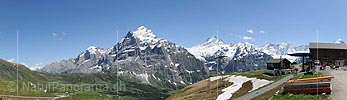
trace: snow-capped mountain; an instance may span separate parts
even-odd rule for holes
[[[341,39],[339,39],[335,41],[335,43],[340,44],[345,44],[345,42]]]
[[[259,50],[252,44],[245,42],[247,43],[228,44],[224,44],[221,40],[214,36],[210,38],[206,41],[206,42],[199,45],[188,48],[188,51],[198,58],[205,62],[205,64],[210,67],[209,68],[210,70],[214,70],[217,68],[220,70],[224,69],[226,73],[227,72],[244,71],[248,71],[265,68],[265,62],[270,59],[271,59],[271,56]],[[223,66],[221,66],[217,67],[216,61],[216,57],[220,57],[218,56],[226,56],[225,60]]]
[[[283,43],[276,43],[278,44],[270,43],[263,46],[258,47],[259,50],[270,55],[274,58],[278,58],[282,57],[283,58],[287,58],[289,61],[294,62],[299,61],[300,57],[289,56],[288,54],[292,53],[303,52],[309,52],[309,49],[307,45],[303,45],[297,46],[291,44],[285,43],[281,42]]]
[[[204,58],[208,57],[209,56],[223,55],[233,59],[237,58],[242,58],[242,55],[237,54],[235,50],[235,48],[245,48],[239,53],[243,54],[244,53],[248,54],[246,53],[253,50],[250,49],[255,49],[255,51],[260,51],[272,56],[272,57],[277,58],[281,56],[285,58],[287,57],[291,58],[290,57],[286,55],[290,53],[301,52],[309,52],[309,49],[307,45],[303,45],[297,46],[291,44],[283,43],[278,43],[274,44],[274,43],[267,44],[263,46],[255,46],[252,44],[245,42],[247,43],[229,44],[225,44],[221,42],[216,43],[217,40],[222,41],[214,36],[210,38],[204,43],[187,49],[192,53],[192,54],[198,58],[205,60]],[[210,41],[215,40],[214,43]],[[205,44],[210,44],[208,45],[203,45]],[[297,57],[292,57],[295,58]]]
[[[197,58],[203,61],[205,61],[206,56],[207,57],[214,56],[216,52],[222,49],[223,50],[225,50],[229,48],[231,46],[227,44],[224,44],[222,40],[218,39],[216,36],[212,36],[214,37],[209,38],[206,42],[196,46],[194,46],[191,48],[187,48],[187,50],[191,53]],[[231,55],[230,53],[229,55]]]
[[[91,54],[104,54],[105,52],[103,49],[95,46],[89,46],[86,51],[87,52]]]
[[[255,46],[252,44],[245,42],[247,43],[228,44],[224,44],[223,41],[214,36],[210,38],[206,41],[206,42],[199,45],[188,48],[188,51],[193,54],[196,58],[198,58],[203,61],[209,66],[216,67],[216,61],[215,57],[221,56],[226,56],[228,60],[224,66],[225,66],[225,71],[227,72],[240,71],[249,71],[254,69],[258,69],[265,68],[266,63],[268,59],[275,58],[286,58],[292,62],[301,61],[299,57],[295,57],[287,55],[290,53],[303,52],[309,52],[309,49],[307,45],[303,45],[297,46],[291,44],[283,43],[278,43],[274,44],[274,43],[267,44],[263,46]],[[214,69],[212,68],[210,67],[210,69]]]
[[[223,70],[226,72],[231,72],[250,71],[260,69],[264,69],[268,60],[272,58],[277,58],[281,57],[286,58],[292,61],[296,61],[299,58],[287,56],[288,53],[297,52],[308,52],[308,46],[306,45],[297,46],[285,43],[279,43],[275,44],[271,43],[263,46],[256,46],[250,43],[246,43],[226,44],[215,36],[211,37],[205,42],[199,45],[186,49],[171,42],[165,39],[159,38],[155,35],[153,31],[142,26],[135,30],[128,32],[124,38],[112,47],[105,49],[94,46],[89,47],[75,58],[58,62],[55,62],[45,66],[40,71],[51,73],[95,73],[118,70],[119,74],[135,76],[136,77],[144,82],[150,83],[150,79],[154,79],[160,81],[166,80],[166,82],[173,84],[181,83],[184,84],[194,82],[206,78],[209,74],[209,69],[212,74],[214,69]],[[222,62],[222,66],[217,66],[216,57],[220,56],[227,56]]]
[[[159,82],[159,84],[169,83],[170,84],[186,84],[196,82],[209,76],[208,68],[203,64],[205,63],[197,59],[184,48],[175,44],[165,39],[158,38],[152,31],[143,26],[141,26],[135,30],[128,32],[126,36],[119,42],[114,46],[108,49],[104,50],[101,48],[93,46],[87,48],[87,50],[79,55],[75,58],[70,59],[52,63],[44,67],[41,71],[49,73],[95,73],[111,71],[116,72],[116,69],[118,74],[131,76],[135,77],[143,82],[148,83]]]

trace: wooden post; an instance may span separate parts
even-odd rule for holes
[[[306,72],[306,69],[304,67],[305,61],[304,63],[305,59],[304,61],[305,56],[302,56],[302,68],[303,72]]]

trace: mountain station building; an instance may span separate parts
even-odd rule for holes
[[[346,65],[347,63],[347,44],[328,43],[310,43],[309,46],[310,52],[311,54],[310,59],[313,61],[317,61],[317,60],[322,64],[324,64],[330,66],[342,67]]]

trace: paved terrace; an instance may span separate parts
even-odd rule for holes
[[[337,70],[332,69],[329,67],[328,66],[326,71],[322,71],[323,75],[329,75],[334,76],[334,77],[331,82],[332,89],[331,98],[333,100],[346,100],[347,94],[346,96],[347,92],[347,71],[344,71],[344,69],[347,69],[347,68],[341,68]]]

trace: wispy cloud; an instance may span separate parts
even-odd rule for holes
[[[54,39],[60,40],[64,40],[66,38],[67,34],[68,33],[62,32],[55,32],[51,34]]]
[[[248,33],[254,34],[259,33],[265,33],[265,31],[264,30],[260,30],[252,28],[249,28],[245,31]]]
[[[57,33],[52,33],[52,36],[55,37],[59,37],[59,34]]]
[[[265,31],[261,30],[260,29],[259,33],[265,33]]]
[[[254,33],[253,29],[248,29],[247,31],[248,33],[252,33],[253,34]]]
[[[239,35],[238,37],[243,40],[246,41],[254,41],[254,38],[249,36],[241,36]]]

